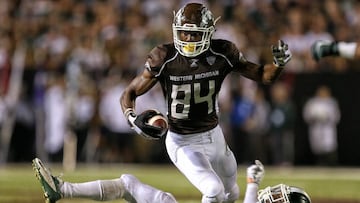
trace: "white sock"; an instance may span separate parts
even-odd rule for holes
[[[256,183],[248,183],[246,189],[245,195],[243,203],[253,203],[257,202],[257,198],[258,186]]]
[[[357,44],[356,42],[338,42],[338,46],[339,56],[350,59],[353,59],[355,55]]]
[[[61,188],[61,192],[62,192],[64,198],[84,198],[91,199],[99,201],[106,201],[111,200],[118,199],[122,198],[124,191],[120,178],[117,179],[109,180],[100,180],[82,183],[74,183],[64,182],[64,183]]]

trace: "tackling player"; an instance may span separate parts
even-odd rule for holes
[[[269,186],[263,189],[258,191],[259,185],[262,180],[264,176],[265,170],[263,164],[259,160],[255,160],[255,164],[252,165],[247,168],[247,185],[244,199],[243,203],[311,203],[311,200],[308,194],[301,188],[284,184],[280,184],[273,186]]]
[[[41,184],[47,203],[53,203],[62,198],[86,198],[101,201],[107,201],[117,199],[123,199],[131,203],[177,203],[177,202],[173,195],[143,183],[134,176],[130,174],[124,174],[119,178],[108,180],[102,180],[80,183],[72,183],[64,181],[58,177],[54,177],[50,172],[43,164],[40,159],[36,158],[33,161],[33,166],[37,176]],[[264,176],[265,171],[264,167],[260,161],[256,160],[255,163],[247,168],[247,186],[243,203],[311,203],[310,197],[308,195],[303,189],[297,187],[281,184],[263,189],[258,191],[258,187]]]
[[[160,83],[167,102],[167,114],[169,125],[169,129],[165,139],[167,152],[172,162],[202,194],[202,203],[235,202],[239,197],[239,189],[237,183],[237,164],[232,151],[228,147],[218,120],[218,107],[217,98],[225,77],[232,72],[236,72],[252,80],[266,84],[271,84],[278,78],[285,65],[291,58],[291,54],[286,43],[280,40],[277,46],[272,46],[273,62],[263,65],[254,63],[247,60],[232,42],[220,39],[212,39],[216,22],[220,18],[214,19],[213,14],[203,4],[195,3],[188,3],[175,14],[173,22],[173,43],[159,45],[150,52],[146,61],[143,72],[132,81],[121,96],[120,103],[125,116],[136,132],[148,138],[157,139],[163,136],[160,131],[146,123],[147,119],[153,115],[147,112],[136,115],[135,106],[136,98],[147,92],[158,82]]]
[[[334,41],[324,41],[320,40],[315,42],[314,42],[311,47],[311,53],[313,58],[317,61],[324,57],[331,56],[337,56],[349,59],[360,59],[360,47],[359,47],[357,42],[346,42],[342,41],[338,42]]]

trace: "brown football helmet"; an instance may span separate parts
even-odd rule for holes
[[[197,3],[189,3],[183,7],[175,14],[172,27],[173,27],[173,32],[174,44],[179,53],[187,57],[194,57],[204,52],[209,49],[212,36],[215,30],[215,25],[216,21],[213,16],[212,12],[206,8],[203,4]],[[197,41],[190,41],[192,42],[182,40],[180,37],[181,32],[185,32],[189,33],[193,32],[197,35],[201,35],[201,40]]]

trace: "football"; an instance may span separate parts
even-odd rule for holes
[[[167,130],[168,126],[168,124],[167,120],[164,116],[158,115],[156,115],[152,117],[148,120],[148,124],[154,126],[159,127],[165,130]]]

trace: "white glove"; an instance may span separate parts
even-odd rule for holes
[[[262,180],[264,176],[265,170],[263,165],[259,160],[255,160],[255,164],[252,165],[247,168],[247,183],[255,183],[259,185]]]
[[[274,46],[274,45],[271,46],[273,58],[273,61],[274,65],[278,67],[282,67],[286,65],[291,59],[292,55],[290,50],[288,49],[288,45],[281,40],[278,41],[278,46]]]

